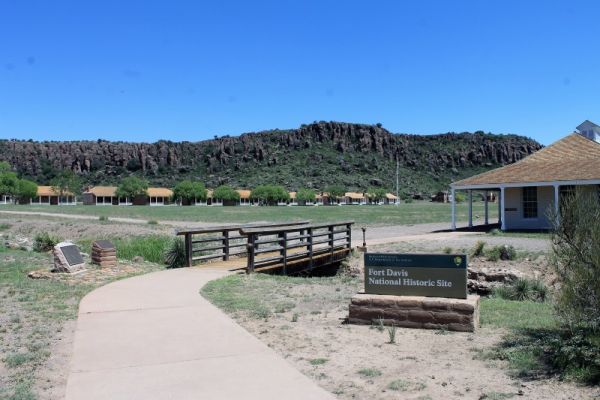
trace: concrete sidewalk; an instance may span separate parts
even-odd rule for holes
[[[227,271],[193,268],[157,272],[116,282],[93,291],[80,303],[71,369],[67,383],[66,400],[167,399],[242,399],[281,400],[334,399],[334,397],[298,371],[294,367],[199,295],[199,289],[207,282],[225,275]]]

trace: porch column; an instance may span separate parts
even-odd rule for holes
[[[468,193],[469,206],[468,223],[469,228],[472,228],[473,226],[473,203],[472,190],[469,190]]]
[[[451,202],[451,228],[453,231],[456,230],[456,205],[455,194],[455,190],[453,187],[451,190],[452,201]]]
[[[506,228],[505,213],[505,188],[501,186],[500,191],[500,199],[499,203],[500,211],[499,217],[500,215],[500,220],[501,230],[505,230]]]
[[[555,184],[553,185],[554,191],[554,203],[556,220],[556,224],[560,224],[560,188],[559,184]]]
[[[489,210],[488,197],[488,193],[490,193],[486,190],[484,193],[485,215],[485,225],[488,225],[489,223]]]

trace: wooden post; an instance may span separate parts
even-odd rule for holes
[[[185,236],[185,241],[186,261],[187,267],[191,267],[193,262],[193,258],[192,260],[193,255],[192,246],[193,246],[192,239],[192,234],[190,233],[186,233]]]
[[[283,232],[279,234],[280,242],[279,242],[282,247],[281,251],[280,249],[280,254],[282,258],[283,267],[282,271],[284,275],[287,275],[287,232]]]
[[[223,261],[228,261],[229,259],[230,248],[229,247],[229,231],[225,229],[222,233],[224,238],[222,242],[223,244]]]
[[[248,237],[248,242],[246,246],[247,248],[247,268],[246,273],[250,273],[254,272],[254,247],[255,235],[251,233]]]
[[[347,224],[347,248],[350,249],[352,248],[351,239],[352,241],[351,224]]]
[[[307,250],[309,254],[310,262],[309,266],[311,270],[313,267],[313,232],[312,228],[308,228],[310,229],[307,229],[307,234],[309,235],[308,239]]]
[[[330,255],[330,262],[333,262],[334,242],[334,225],[330,225],[328,228],[329,232],[329,237]]]

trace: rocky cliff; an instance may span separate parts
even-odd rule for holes
[[[175,142],[137,143],[98,141],[46,142],[0,140],[0,160],[8,161],[22,176],[34,179],[41,184],[48,183],[59,170],[68,168],[80,174],[88,184],[115,183],[122,177],[132,174],[144,176],[153,184],[170,186],[186,177],[203,180],[209,187],[224,183],[242,187],[250,187],[262,183],[282,184],[293,190],[303,186],[322,188],[332,184],[341,184],[349,189],[362,189],[375,185],[391,189],[395,187],[396,158],[400,165],[400,185],[403,193],[428,192],[446,188],[452,180],[517,161],[541,148],[540,144],[523,136],[476,133],[450,133],[426,136],[391,133],[380,126],[332,122],[319,122],[288,130],[276,130],[244,134],[238,137],[224,137],[198,142]]]

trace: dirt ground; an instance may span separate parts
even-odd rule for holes
[[[551,379],[528,381],[511,378],[503,362],[480,359],[480,353],[498,344],[507,332],[499,328],[484,327],[475,333],[466,333],[398,328],[396,332],[396,343],[390,345],[388,327],[350,325],[343,323],[348,314],[349,297],[362,288],[363,282],[359,279],[350,283],[337,280],[334,285],[306,284],[291,285],[282,290],[272,290],[273,301],[288,305],[267,318],[257,318],[245,313],[238,313],[233,316],[242,326],[269,345],[304,373],[341,399],[506,399],[514,397],[538,400],[563,399],[585,399],[600,398],[600,390]]]

